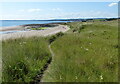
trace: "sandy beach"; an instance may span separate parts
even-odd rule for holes
[[[0,31],[9,31],[20,30],[24,30],[24,26],[12,26],[10,27],[0,27]]]
[[[52,27],[48,27],[48,29],[42,30],[33,30],[27,31],[17,32],[5,34],[0,34],[0,38],[1,36],[0,40],[14,39],[17,38],[26,37],[39,36],[46,36],[55,34],[59,32],[65,32],[69,30],[69,27],[64,25],[57,25],[59,26]],[[7,31],[12,30],[12,31],[17,30],[22,30],[25,28],[21,26],[17,26],[15,27],[9,27],[5,29],[1,30],[3,31]]]

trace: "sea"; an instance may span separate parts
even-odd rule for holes
[[[16,26],[28,24],[44,24],[51,23],[55,23],[64,22],[62,23],[67,22],[71,22],[69,21],[51,21],[45,20],[47,21],[43,20],[45,21],[39,20],[0,20],[0,27],[3,27]]]

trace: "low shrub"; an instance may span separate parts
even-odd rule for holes
[[[56,34],[56,37],[60,37],[64,35],[64,33],[62,32],[60,32]]]
[[[56,34],[51,36],[51,38],[50,36],[48,40],[49,44],[50,44],[58,38],[64,35],[64,33],[60,32]]]
[[[49,45],[50,44],[54,41],[56,40],[56,36],[54,35],[50,37],[48,41],[49,41]]]

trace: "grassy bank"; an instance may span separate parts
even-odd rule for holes
[[[2,53],[3,69],[2,76],[3,74],[2,81],[5,82],[39,82],[42,77],[43,74],[45,70],[46,70],[52,59],[50,51],[48,47],[51,43],[60,37],[64,35],[62,32],[60,32],[54,35],[50,36],[46,37],[31,37],[27,38],[11,39],[3,41],[2,42]]]
[[[67,23],[67,25],[69,25],[71,29],[71,30],[68,31],[67,34],[53,42],[51,45],[52,49],[55,54],[56,55],[52,58],[53,60],[50,66],[47,71],[46,71],[42,80],[44,82],[114,82],[118,81],[118,32],[117,21],[106,21],[104,22],[98,21],[96,22],[79,22]]]
[[[69,31],[64,34],[60,32],[55,35],[48,37],[38,37],[22,38],[3,41],[2,42],[2,50],[3,70],[2,74],[3,76],[3,82],[24,82],[29,82],[39,80],[41,74],[45,74],[44,75],[42,79],[42,82],[116,82],[118,79],[118,31],[117,22],[118,21],[115,20],[111,21],[104,21],[84,22],[80,22],[64,23],[67,25],[71,28]],[[45,73],[43,72],[46,65],[52,58],[52,61]],[[50,49],[49,49],[48,45],[50,45],[50,47],[53,53],[54,53],[54,57],[51,57]]]
[[[39,73],[43,73],[43,69],[47,62],[51,59],[51,55],[48,49],[48,43],[45,38],[39,37],[33,37],[29,38],[23,38],[12,40],[7,40],[2,42],[2,52],[3,66],[3,70],[2,74],[3,76],[3,80],[1,81],[6,82],[22,82],[20,81],[28,82],[35,81],[36,79],[36,75],[41,74]]]

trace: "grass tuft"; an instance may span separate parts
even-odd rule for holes
[[[33,78],[35,78],[37,74],[41,73],[41,71],[49,60],[51,59],[51,55],[48,48],[48,44],[46,40],[47,39],[45,39],[41,37],[33,37],[29,38],[23,38],[8,40],[2,42],[2,46],[3,50],[2,49],[3,56],[2,54],[3,66],[3,82],[28,82],[35,81],[35,79]]]

